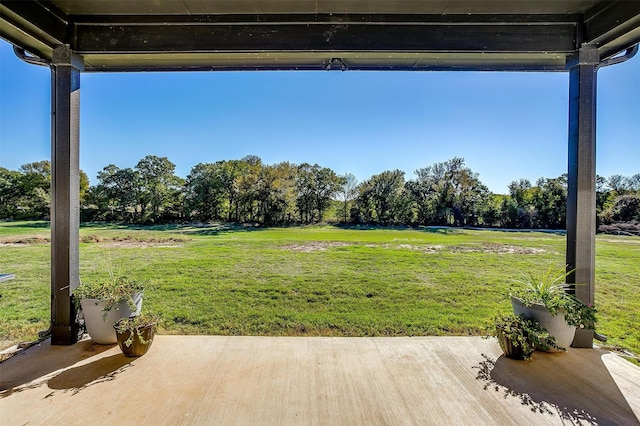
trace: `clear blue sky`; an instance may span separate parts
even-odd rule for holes
[[[251,154],[270,164],[282,161],[318,163],[341,174],[351,172],[361,181],[387,169],[405,170],[407,179],[414,178],[414,170],[458,156],[464,158],[467,166],[479,174],[480,180],[496,193],[506,193],[509,182],[521,178],[558,177],[567,170],[568,73],[377,72],[317,72],[101,73],[83,74],[81,82],[81,167],[95,185],[97,172],[112,162],[121,168],[132,167],[145,155],[167,156],[176,166],[176,173],[184,178],[196,163],[239,158]],[[23,164],[50,158],[50,69],[23,63],[15,57],[9,44],[0,40],[0,166],[16,171]],[[597,173],[606,177],[616,173],[629,176],[640,172],[640,55],[630,61],[598,71]]]

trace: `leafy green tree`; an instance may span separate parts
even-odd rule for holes
[[[342,221],[347,222],[349,218],[349,210],[350,203],[354,200],[358,193],[357,188],[358,184],[356,176],[351,173],[346,173],[345,175],[341,176],[339,181],[340,187],[338,191],[338,199],[342,204],[341,209]]]
[[[340,188],[340,178],[334,171],[329,168],[323,167],[317,167],[316,172],[315,180],[314,201],[313,206],[317,213],[319,222],[323,221],[326,210],[330,207],[332,198],[336,195]]]
[[[453,208],[455,224],[459,226],[464,225],[476,226],[486,207],[490,194],[488,188],[479,181],[478,174],[473,172],[468,168],[460,167],[453,176],[454,183],[453,188]]]
[[[266,226],[282,225],[286,223],[290,217],[293,202],[295,198],[295,183],[294,176],[296,167],[287,162],[283,162],[278,164],[262,167],[260,171],[257,183],[257,193],[258,211],[261,218],[261,222]]]
[[[640,195],[633,193],[628,193],[626,194],[617,196],[611,206],[604,211],[602,215],[602,221],[606,224],[625,222],[640,221]]]
[[[90,187],[90,183],[89,179],[87,175],[84,171],[80,170],[79,181],[79,196],[80,204],[83,205],[85,201],[86,196]]]
[[[304,163],[300,165],[299,164],[296,176],[296,189],[297,193],[296,202],[298,212],[299,212],[301,223],[312,223],[314,220],[314,196],[316,172],[313,166],[307,163]],[[319,168],[316,164],[315,168]]]
[[[499,194],[490,194],[487,198],[485,205],[485,208],[482,214],[482,219],[483,225],[487,226],[492,227],[504,226],[502,222],[502,215],[503,213],[502,208],[504,200],[507,196]]]
[[[317,164],[311,165],[307,163],[303,163],[297,167],[297,172],[295,176],[297,194],[296,203],[300,216],[300,220],[305,223],[312,223],[316,221],[322,221],[326,210],[330,207],[332,197],[340,190],[340,178],[336,175],[334,171],[328,168],[322,167]]]
[[[21,166],[19,170],[23,175],[21,183],[25,188],[24,192],[26,193],[34,187],[39,187],[45,189],[50,186],[51,176],[51,166],[49,161],[43,161],[28,163]]]
[[[438,205],[435,191],[434,182],[424,176],[418,176],[419,179],[407,181],[405,185],[406,190],[410,193],[415,205],[417,223],[421,225],[437,224],[437,211]]]
[[[46,219],[50,216],[51,196],[51,165],[49,161],[45,160],[21,165],[18,171],[12,171],[0,167],[0,219]],[[80,169],[79,195],[82,202],[89,186],[89,182],[86,174]]]
[[[640,220],[640,212],[636,212],[636,199],[640,197],[640,174],[635,174],[629,177],[618,175],[613,175],[606,179],[598,175],[596,195],[596,203],[598,214],[598,224],[610,224],[620,222],[627,222],[636,220]]]
[[[527,179],[520,179],[512,182],[508,186],[510,195],[514,202],[519,206],[524,207],[531,204],[532,192],[532,187],[531,182]]]
[[[13,219],[17,217],[19,212],[18,207],[21,195],[20,188],[20,182],[22,177],[21,173],[17,171],[13,171],[0,167],[0,219]]]
[[[101,216],[109,220],[115,220],[129,222],[138,222],[141,218],[141,211],[140,207],[141,191],[140,174],[135,170],[131,168],[120,169],[115,164],[110,164],[102,169],[97,175],[98,183],[92,190],[90,200],[103,212]]]
[[[518,217],[518,206],[515,200],[510,195],[506,195],[503,199],[501,207],[501,213],[500,226],[508,228],[516,228],[519,226]]]
[[[104,221],[113,220],[113,218],[109,216],[109,200],[107,196],[104,192],[104,188],[99,185],[95,185],[89,187],[84,196],[84,200],[81,206],[81,222]]]
[[[534,192],[533,199],[533,203],[537,212],[535,227],[540,228],[563,229],[566,227],[567,182],[566,175],[561,176],[553,179],[541,178],[537,180],[537,191]]]
[[[224,192],[223,184],[220,178],[219,165],[210,163],[200,163],[193,167],[187,177],[184,189],[185,199],[185,204],[190,217],[203,222],[220,219]]]
[[[519,228],[530,228],[534,226],[536,211],[533,200],[535,190],[528,179],[521,179],[512,182],[508,187],[511,199],[516,207],[516,212],[515,217],[511,217],[511,226]]]
[[[166,211],[171,206],[174,199],[179,194],[181,183],[179,178],[174,174],[175,170],[175,165],[165,157],[160,157],[152,155],[148,155],[140,160],[135,167],[135,171],[138,173],[140,186],[140,199],[141,213],[143,220],[149,220],[154,223],[159,222]]]
[[[372,189],[370,179],[359,184],[356,188],[358,192],[354,205],[351,210],[351,221],[355,223],[374,223],[374,209],[372,197]]]
[[[232,160],[230,161],[223,161],[219,162],[219,179],[220,185],[226,197],[227,207],[227,219],[230,223],[232,220],[239,221],[239,204],[238,200],[240,191],[239,186],[239,177],[248,172],[250,164],[245,161],[237,160]]]
[[[415,184],[410,187],[412,193],[418,204],[418,215],[419,223],[423,224],[448,225],[451,209],[453,204],[451,174],[449,168],[453,165],[446,163],[438,163],[415,171],[417,179]]]
[[[22,175],[20,180],[19,187],[20,197],[18,201],[19,208],[21,212],[20,216],[24,218],[36,218],[41,219],[48,218],[50,211],[50,205],[51,201],[50,196],[51,166],[49,161],[40,161],[22,165],[19,170]]]
[[[405,182],[402,189],[395,199],[392,209],[393,211],[393,223],[401,225],[411,225],[415,224],[415,212],[414,205],[415,207],[414,199],[411,192],[407,187],[407,182]]]
[[[607,184],[611,190],[616,192],[618,194],[624,193],[627,188],[626,181],[625,177],[618,174],[610,176],[607,180]]]
[[[386,225],[399,222],[402,218],[407,216],[407,200],[404,188],[405,184],[404,176],[404,172],[397,170],[388,170],[373,176],[368,180],[359,185],[359,194],[356,202],[357,210],[357,217],[366,222],[375,222]]]
[[[640,192],[640,173],[637,173],[627,178],[626,182],[627,188],[629,191]]]
[[[432,165],[416,171],[416,181],[407,186],[417,205],[416,209],[418,222],[422,224],[451,225],[475,225],[481,217],[489,196],[488,188],[479,181],[478,174],[464,166],[464,159],[457,157],[450,160]]]
[[[264,167],[260,158],[255,155],[246,156],[241,159],[243,173],[238,176],[237,183],[238,193],[236,199],[236,216],[238,221],[243,222],[252,222],[256,221],[258,203],[259,181],[259,176],[262,168]]]

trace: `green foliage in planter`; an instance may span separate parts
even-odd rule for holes
[[[135,335],[137,335],[141,344],[149,344],[153,339],[148,340],[144,338],[142,331],[147,328],[156,326],[159,321],[159,316],[154,314],[142,314],[139,315],[121,319],[114,326],[116,332],[121,334],[129,332],[130,334],[128,338],[124,343],[128,348],[133,343]]]
[[[98,299],[104,302],[105,306],[104,310],[107,311],[122,302],[126,302],[131,309],[135,311],[136,305],[135,296],[143,291],[145,287],[144,283],[126,276],[116,276],[111,272],[109,278],[103,281],[81,282],[77,289],[74,290],[74,299],[78,310],[80,308],[79,304],[81,299]]]
[[[575,298],[576,307],[576,311],[578,319],[577,324],[576,324],[578,328],[594,330],[597,320],[595,315],[597,312],[596,308],[592,305],[587,305],[576,299]]]
[[[549,335],[546,329],[542,328],[537,321],[527,319],[521,315],[507,314],[494,318],[493,324],[493,335],[497,337],[503,350],[506,351],[499,336],[504,336],[511,342],[514,347],[522,350],[523,359],[528,360],[534,351],[536,346],[544,348],[545,350],[556,349],[565,350],[562,348],[558,347],[553,337]]]
[[[566,291],[571,287],[563,281],[574,270],[566,271],[566,268],[555,268],[552,264],[546,271],[540,274],[529,272],[523,279],[524,289],[510,294],[520,300],[527,308],[537,304],[543,305],[548,309],[551,314],[555,315],[559,313],[564,313],[566,322],[570,325],[579,326],[582,320],[583,310],[584,304]]]

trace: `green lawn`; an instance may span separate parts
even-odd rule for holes
[[[480,334],[493,315],[511,310],[506,294],[517,286],[522,273],[564,263],[565,237],[547,233],[425,229],[421,230],[343,229],[329,226],[277,229],[228,228],[223,226],[197,227],[133,227],[94,224],[81,227],[80,263],[82,281],[105,277],[110,271],[130,274],[149,283],[152,288],[146,292],[144,309],[162,314],[161,333],[175,334],[383,336]],[[44,222],[0,223],[0,272],[16,273],[16,279],[0,285],[0,342],[4,348],[19,340],[33,339],[38,331],[47,328],[49,313],[49,228]],[[609,342],[640,354],[640,293],[636,287],[640,280],[640,238],[597,236],[597,281],[598,331],[609,337]]]

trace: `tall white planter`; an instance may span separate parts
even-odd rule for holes
[[[106,312],[106,317],[104,311],[105,303],[99,299],[82,299],[80,301],[87,331],[94,342],[100,344],[112,344],[117,343],[116,333],[113,326],[119,319],[135,315],[139,315],[141,310],[143,297],[143,293],[138,293],[133,297],[137,308],[133,311],[126,302],[122,302],[116,305],[110,310]]]
[[[549,335],[555,337],[557,345],[565,349],[569,348],[574,338],[576,327],[570,325],[566,322],[564,314],[560,313],[553,315],[549,312],[548,308],[540,304],[536,304],[530,307],[524,306],[519,298],[511,297],[512,306],[515,315],[524,315],[526,319],[531,319],[536,321],[549,332]]]

